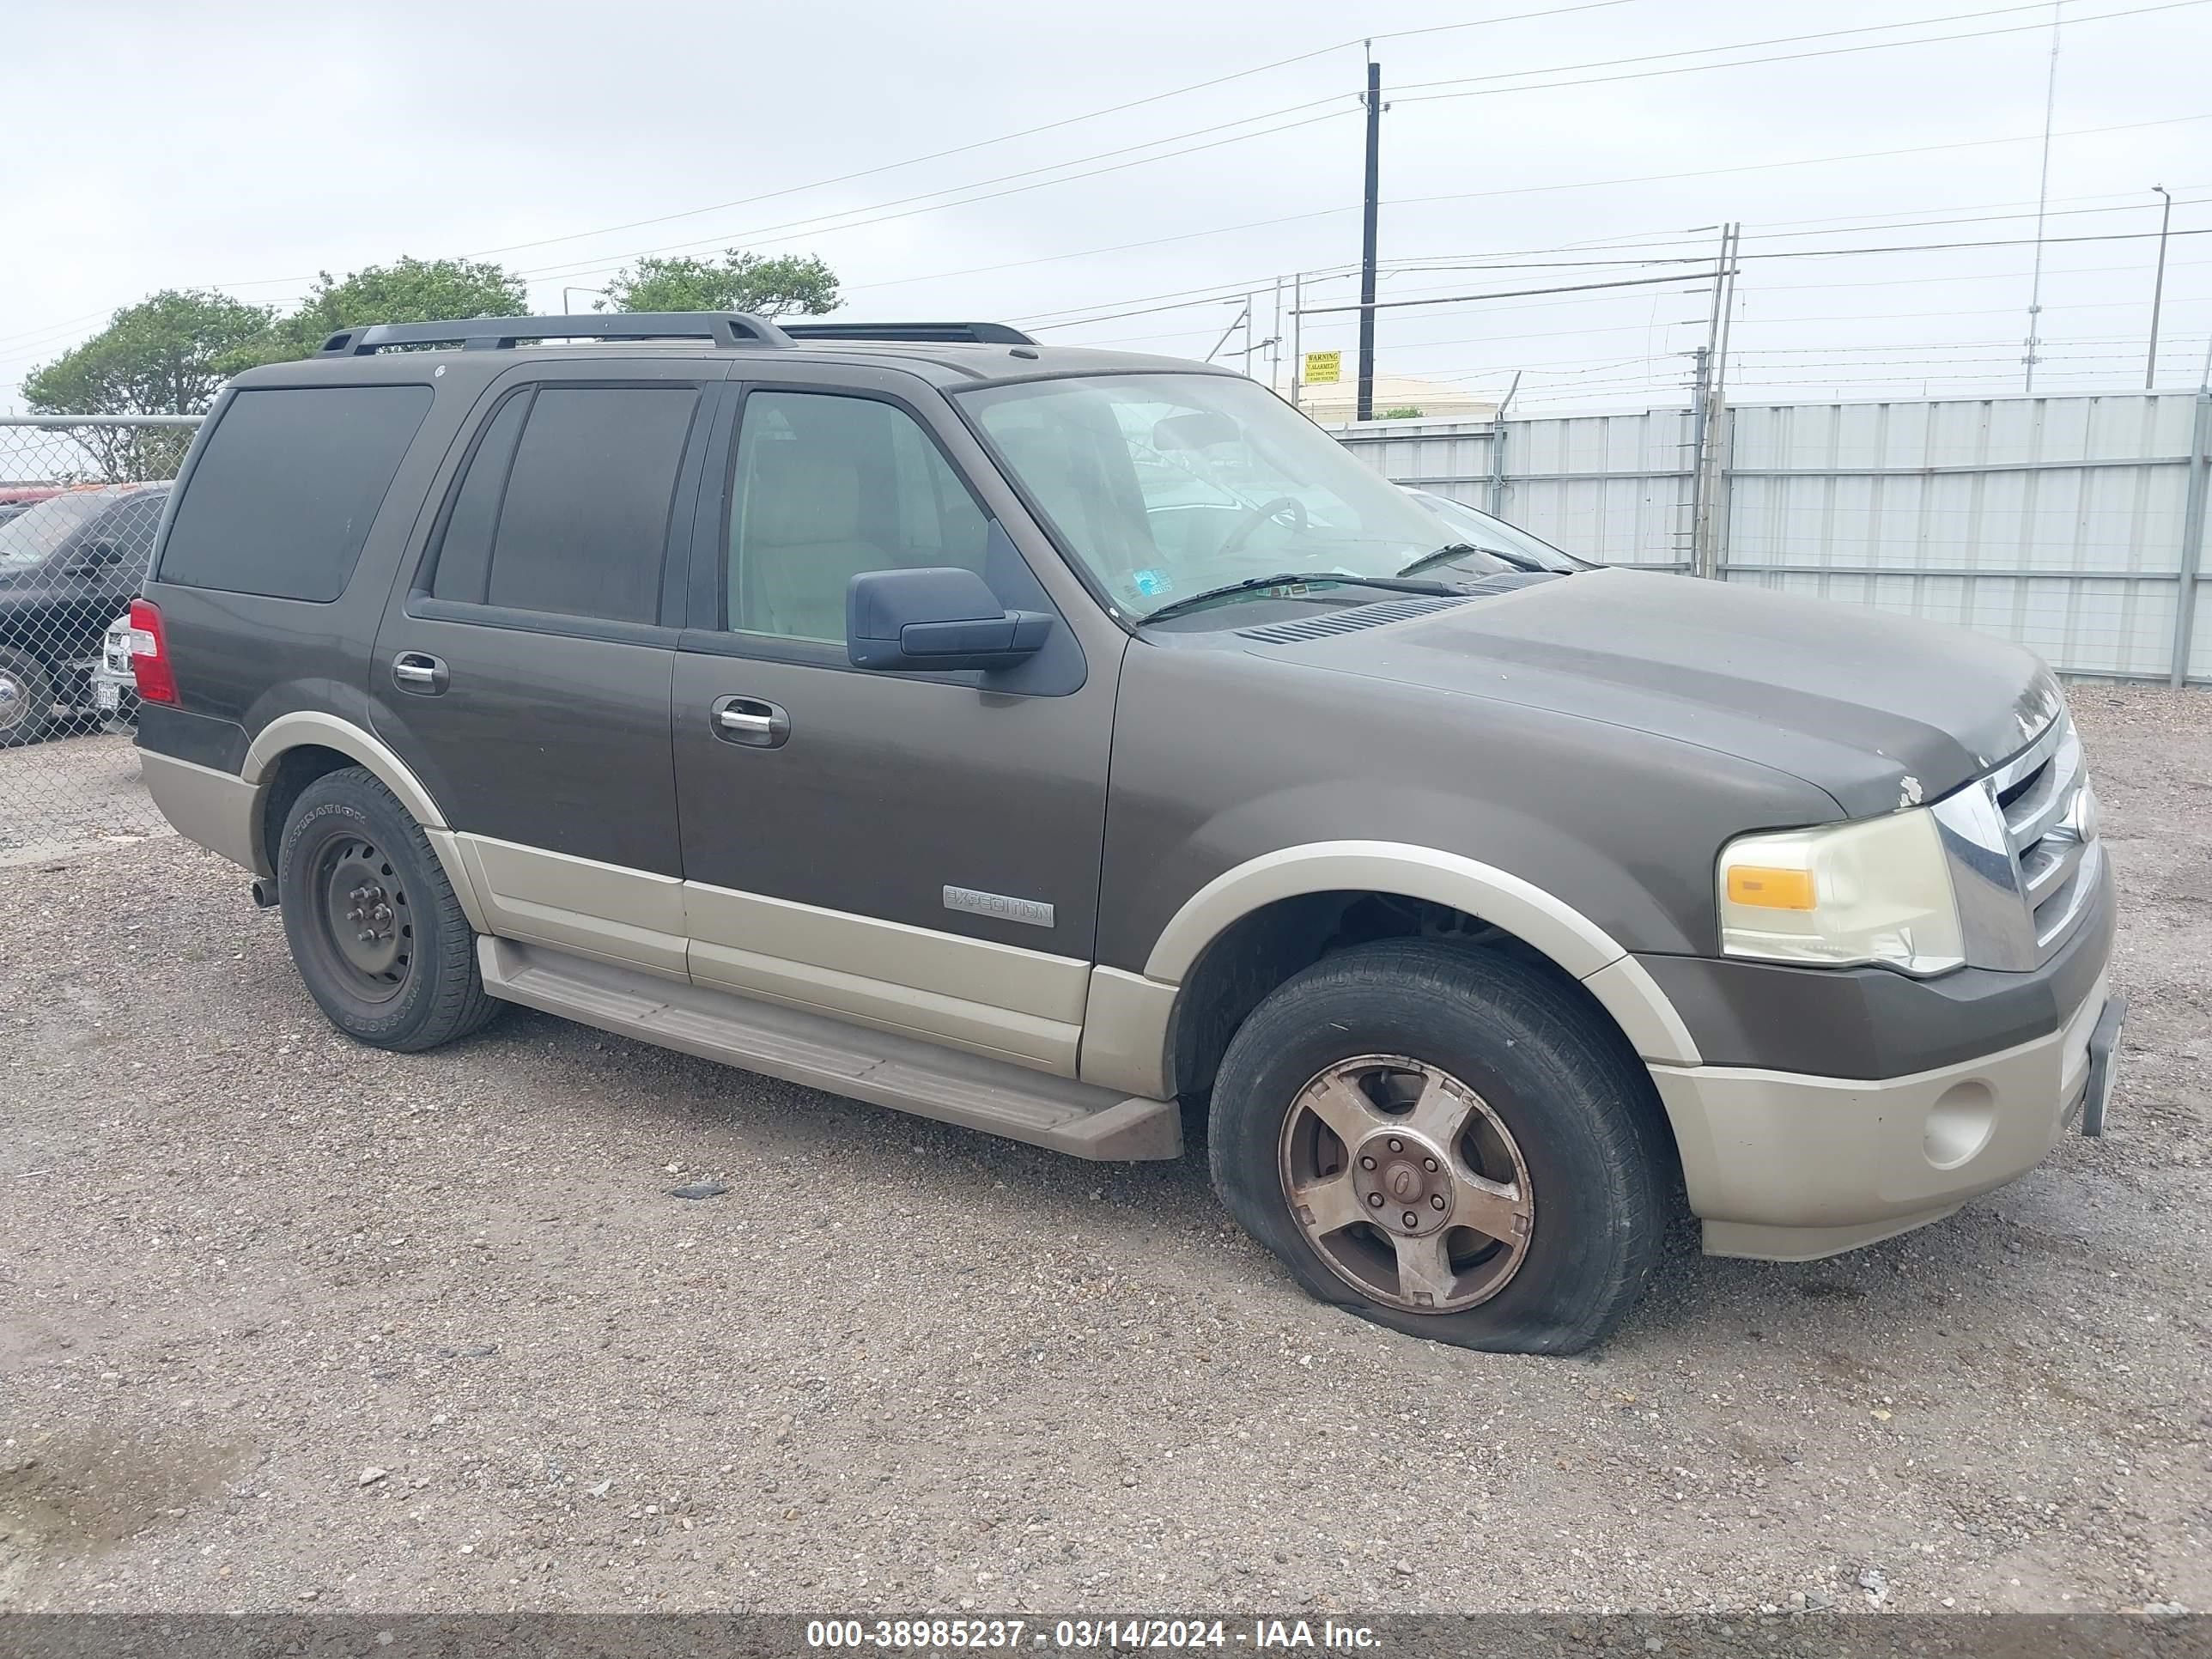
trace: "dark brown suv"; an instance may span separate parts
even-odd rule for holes
[[[250,871],[330,1019],[363,1042],[418,1050],[468,1033],[510,1000],[839,1093],[1097,1158],[1172,1158],[1200,1109],[1222,1199],[1313,1292],[1401,1329],[1492,1348],[1568,1351],[1601,1337],[1639,1294],[1679,1189],[1717,1252],[1794,1259],[1842,1250],[1933,1219],[2029,1169],[2069,1126],[2100,1126],[2121,1007],[2106,989],[2113,906],[2081,751],[2054,679],[2030,654],[1972,634],[1734,586],[1530,558],[1467,540],[1251,380],[1188,362],[1039,345],[995,325],[790,325],[717,315],[513,319],[349,331],[312,361],[252,372],[226,390],[189,457],[135,627],[146,775],[173,823]]]

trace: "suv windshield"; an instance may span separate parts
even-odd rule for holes
[[[44,561],[76,532],[111,505],[115,497],[105,492],[84,491],[51,497],[0,525],[0,571],[25,569]]]
[[[1020,483],[1113,600],[1139,617],[1198,592],[1279,571],[1387,578],[1455,536],[1427,511],[1258,383],[1229,374],[1141,374],[1055,379],[959,393]],[[1453,562],[1459,570],[1488,573],[1510,567],[1472,551]]]

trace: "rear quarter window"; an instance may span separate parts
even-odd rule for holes
[[[418,385],[252,389],[234,394],[186,479],[160,560],[158,579],[169,584],[326,603],[343,593],[390,483],[433,401],[430,388]]]

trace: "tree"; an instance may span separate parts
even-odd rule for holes
[[[221,385],[236,371],[240,353],[249,350],[270,326],[273,312],[212,292],[164,290],[134,306],[118,309],[103,331],[26,376],[21,386],[27,404],[36,413],[95,415],[204,413]]]
[[[732,248],[719,259],[646,257],[617,274],[607,293],[616,310],[625,312],[742,311],[765,316],[823,313],[834,309],[842,300],[834,272],[817,256],[766,256]]]
[[[34,413],[97,416],[204,414],[216,392],[269,328],[273,312],[212,292],[165,290],[113,313],[106,329],[23,378],[24,400]],[[88,424],[64,434],[90,461],[90,474],[115,483],[172,477],[191,438],[190,429]]]
[[[427,260],[402,256],[393,265],[368,265],[337,281],[326,270],[299,307],[275,325],[258,356],[258,361],[281,361],[311,356],[328,336],[344,328],[375,323],[413,323],[523,314],[528,310],[527,284],[497,264],[457,258]]]

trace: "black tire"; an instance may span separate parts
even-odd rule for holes
[[[1651,1084],[1627,1044],[1576,989],[1542,969],[1500,954],[1408,940],[1386,940],[1347,950],[1301,972],[1269,995],[1237,1031],[1219,1066],[1212,1098],[1209,1158],[1215,1187],[1230,1211],[1315,1297],[1407,1334],[1495,1352],[1571,1354],[1602,1340],[1641,1297],[1656,1267],[1675,1186],[1674,1152]],[[1465,1110],[1472,1139],[1456,1140],[1460,1186],[1447,1191],[1421,1186],[1420,1167],[1393,1159],[1398,1139],[1361,1139],[1383,1163],[1378,1176],[1305,1104],[1334,1073],[1382,1106],[1375,1122],[1395,1123],[1391,1079],[1406,1076],[1416,1094],[1431,1083],[1400,1067],[1366,1068],[1377,1056],[1406,1057],[1459,1085],[1437,1122]],[[1316,1158],[1352,1183],[1329,1204],[1302,1206],[1323,1228],[1344,1212],[1345,1192],[1395,1215],[1401,1203],[1446,1211],[1432,1230],[1432,1247],[1445,1250],[1447,1303],[1484,1297],[1438,1313],[1390,1303],[1420,1299],[1419,1281],[1401,1267],[1419,1243],[1363,1218],[1322,1235],[1309,1234],[1288,1194]],[[1488,1158],[1501,1205],[1527,1206],[1514,1244],[1449,1225],[1484,1189],[1464,1179],[1472,1158]],[[1301,1191],[1316,1194],[1337,1178],[1324,1167]],[[1370,1120],[1354,1111],[1348,1121],[1367,1136]]]
[[[479,1030],[505,1006],[484,992],[476,956],[474,934],[422,829],[380,781],[364,768],[348,768],[320,776],[301,793],[288,817],[277,858],[277,887],[289,949],[306,987],[334,1026],[365,1044],[404,1052],[424,1051]],[[374,914],[360,923],[377,933],[366,947],[348,942],[364,938],[333,904],[334,884],[348,878],[374,888]]]
[[[54,726],[54,684],[50,672],[36,657],[18,649],[0,647],[0,748],[27,744],[41,740]]]

